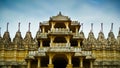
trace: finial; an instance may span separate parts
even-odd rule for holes
[[[120,32],[120,28],[119,26],[119,30]]]
[[[7,24],[7,31],[8,33],[8,28],[9,22]]]
[[[40,30],[41,21],[39,24],[39,32]]]
[[[113,23],[111,23],[111,28],[110,32],[114,31],[113,30]]]
[[[18,24],[18,32],[20,32],[20,21]]]
[[[103,32],[103,23],[101,23],[101,32]]]
[[[93,30],[93,23],[91,23],[91,33]]]
[[[31,23],[29,21],[28,32],[30,32],[30,25]]]
[[[81,27],[82,27],[81,31],[83,31],[83,23],[81,23]]]
[[[1,26],[0,28],[0,38],[1,36]]]
[[[62,15],[60,10],[58,15]]]
[[[119,29],[118,36],[120,36],[120,26]]]

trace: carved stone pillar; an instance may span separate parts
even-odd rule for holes
[[[49,61],[48,68],[54,68],[54,64],[53,66],[52,61],[54,55],[53,54],[49,54]]]
[[[80,57],[80,68],[83,68],[83,57]]]
[[[42,58],[38,57],[38,68],[41,68],[41,59]]]
[[[93,60],[90,60],[90,68],[93,68]]]
[[[67,22],[65,22],[66,29],[70,30],[69,29],[69,23]]]
[[[67,42],[67,45],[71,46],[70,45],[70,38],[71,37],[67,36],[65,38]]]
[[[73,68],[72,61],[72,55],[68,54],[70,55],[67,55],[68,61],[68,63],[66,68]]]
[[[76,27],[76,35],[78,32],[78,27]]]
[[[29,59],[27,63],[27,68],[31,68],[31,61]]]
[[[54,30],[55,22],[52,22],[51,25],[51,30]]]
[[[8,68],[12,68],[11,64],[10,66],[9,64]]]
[[[81,47],[80,43],[82,42],[79,40],[78,41],[78,47]]]
[[[53,42],[55,38],[56,37],[51,36],[50,39],[50,47],[54,46],[53,45]]]
[[[42,33],[45,33],[45,27],[42,27]]]
[[[44,41],[40,40],[40,48],[44,47],[43,46],[43,42]]]

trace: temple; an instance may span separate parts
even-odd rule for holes
[[[33,38],[30,30],[30,24],[31,24],[30,22],[28,26],[28,30],[26,33],[25,37],[23,38],[20,31],[20,22],[18,25],[18,31],[16,32],[15,37],[11,40],[9,32],[9,23],[7,23],[7,29],[2,38],[1,33],[1,27],[0,30],[0,68],[120,68],[120,28],[119,30],[117,38],[115,38],[113,31],[113,23],[111,24],[111,28],[107,38],[104,37],[103,28],[103,23],[101,23],[101,29],[98,35],[98,39],[94,37],[93,28],[93,23],[91,23],[91,28],[87,38],[85,38],[83,30],[83,23],[79,24],[81,23],[77,21],[73,21],[67,16],[62,15],[60,11],[58,14],[58,15],[50,17],[49,21],[40,22],[38,31],[36,32],[36,36],[37,37]],[[81,27],[81,32],[80,30]]]

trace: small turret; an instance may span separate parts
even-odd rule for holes
[[[98,36],[97,40],[99,41],[103,41],[105,39],[103,31],[103,23],[101,23],[101,29]]]
[[[93,30],[93,23],[91,23],[91,28],[90,32],[94,31]]]
[[[29,21],[28,32],[30,32],[30,25],[31,23]]]
[[[119,29],[118,36],[120,36],[120,26]]]
[[[23,39],[21,35],[20,28],[20,23],[18,23],[18,31],[17,31],[15,36],[13,40],[13,42],[16,46],[17,44],[17,47],[21,49],[21,48],[25,48],[23,46]]]
[[[40,34],[40,27],[41,21],[39,24],[39,28],[36,34],[36,39]]]
[[[113,32],[113,23],[111,23],[111,28],[110,32]]]
[[[0,28],[0,39],[1,37],[1,26]]]
[[[120,28],[119,26],[119,30],[117,38],[118,45],[120,45]]]
[[[111,29],[109,33],[108,34],[108,39],[107,37],[108,45],[114,45],[112,44],[116,45],[116,41],[113,31],[113,23],[111,23]]]
[[[103,32],[103,23],[101,23],[101,31],[99,32]]]
[[[28,31],[25,36],[24,40],[27,42],[29,42],[33,41],[33,40],[30,30],[30,26],[31,22],[30,24],[29,22]]]
[[[94,37],[93,28],[93,23],[91,23],[91,29],[87,39],[87,41],[91,43],[95,43],[96,42],[96,38]]]
[[[9,48],[10,46],[11,40],[10,35],[8,29],[9,22],[8,24],[7,22],[7,29],[3,36],[3,42],[6,48]]]

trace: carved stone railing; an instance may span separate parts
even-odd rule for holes
[[[79,33],[71,33],[73,34],[73,38],[83,38],[83,36]]]
[[[47,38],[47,33],[40,33],[39,37],[43,38]]]
[[[92,55],[92,51],[82,51],[82,52],[85,56]]]
[[[56,28],[55,29],[51,29],[51,30],[47,32],[49,33],[71,33],[73,32],[68,29],[64,28]]]
[[[50,46],[55,47],[70,47],[70,43],[50,43]]]

